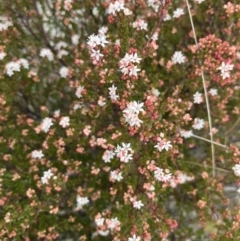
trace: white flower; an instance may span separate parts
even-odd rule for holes
[[[53,174],[50,169],[47,171],[45,171],[43,177],[41,177],[41,180],[43,184],[48,184],[49,179],[53,176]]]
[[[115,180],[119,182],[123,179],[122,175],[122,172],[120,172],[116,170],[112,171],[111,171],[110,175],[110,179],[111,179]]]
[[[117,87],[114,86],[114,83],[112,86],[108,88],[109,92],[109,97],[110,95],[111,100],[116,100],[120,97],[116,94]]]
[[[109,14],[116,15],[116,12],[121,12],[119,11],[124,10],[124,1],[122,0],[117,1],[119,0],[115,1],[114,3],[110,3],[109,8],[108,6],[107,13]]]
[[[170,14],[166,14],[166,15],[163,19],[163,21],[167,21],[172,19],[171,18]]]
[[[184,63],[186,58],[185,57],[182,53],[181,51],[176,51],[173,55],[171,59],[174,64],[180,63],[178,64]]]
[[[147,2],[148,6],[153,8],[155,12],[158,12],[158,10],[160,6],[161,2],[158,0],[148,0]],[[165,2],[165,1],[166,0],[162,1]]]
[[[0,60],[3,60],[6,55],[7,54],[3,51],[1,51],[0,54]]]
[[[53,125],[52,120],[51,118],[47,117],[45,118],[44,118],[41,124],[41,125],[42,132],[43,130],[46,134],[47,133],[52,125]]]
[[[133,22],[132,26],[134,27],[132,28],[136,28],[142,30],[147,30],[147,26],[148,26],[146,22],[144,20],[140,19],[136,20],[138,21]]]
[[[66,117],[62,117],[59,123],[59,125],[63,127],[64,128],[68,127],[70,125],[69,121],[70,123],[70,119],[67,115]]]
[[[69,54],[68,51],[67,51],[63,49],[64,50],[60,50],[57,55],[60,60],[63,56],[67,56]]]
[[[199,130],[203,128],[204,128],[205,121],[203,119],[195,118],[194,121],[194,123],[192,127],[193,127],[193,129]]]
[[[14,73],[15,72],[20,72],[20,62],[10,62],[6,64],[5,69],[6,73],[8,76],[12,76]]]
[[[80,102],[76,103],[73,107],[74,112],[75,111],[83,107],[83,104]]]
[[[137,53],[131,54],[126,53],[123,59],[121,59],[119,63],[121,72],[125,75],[129,74],[131,76],[137,76],[137,72],[141,71],[140,70],[139,68],[132,63],[140,63],[141,58],[139,57],[138,57]]]
[[[137,201],[134,201],[133,203],[133,207],[140,210],[144,205],[141,200]]]
[[[158,34],[159,36],[158,32],[156,32],[152,35],[151,40],[156,41],[158,40]]]
[[[78,195],[77,196],[76,200],[77,202],[77,208],[80,209],[85,205],[89,203],[89,199],[86,197],[82,197]]]
[[[74,45],[78,45],[79,44],[79,40],[80,36],[76,34],[72,36],[71,39],[71,40]]]
[[[60,68],[59,73],[62,78],[66,78],[68,75],[68,71],[70,70],[66,67],[64,66]]]
[[[194,0],[194,2],[198,3],[199,4],[200,4],[206,0]]]
[[[123,114],[125,119],[125,122],[129,124],[131,127],[134,126],[140,127],[142,120],[139,119],[138,116],[139,113],[145,111],[141,108],[144,106],[144,103],[139,103],[135,101],[128,103],[126,108],[123,110]]]
[[[97,226],[102,226],[104,223],[105,219],[103,218],[99,218],[95,219],[95,222]]]
[[[169,173],[171,172],[167,169],[163,170],[162,168],[156,167],[156,171],[155,169],[154,174],[155,179],[161,182],[170,182],[172,178],[172,173]]]
[[[184,10],[181,8],[177,8],[173,13],[173,18],[178,18],[182,15],[184,14]]]
[[[82,86],[78,86],[77,91],[76,89],[75,95],[79,98],[83,97],[82,96],[82,93],[84,89],[84,87]]]
[[[137,237],[135,233],[133,236],[133,237],[128,238],[128,241],[140,241],[141,239],[138,235]]]
[[[44,157],[44,153],[43,155],[42,150],[39,151],[35,150],[33,152],[32,150],[31,156],[32,154],[32,158],[38,159],[42,159],[40,158]]]
[[[101,33],[97,35],[93,34],[89,36],[87,43],[88,45],[91,50],[97,46],[100,46],[105,47],[105,45],[109,42],[106,39],[106,37],[104,33],[105,32],[101,32]]]
[[[234,168],[233,166],[232,169],[233,170],[235,175],[238,176],[240,176],[240,162],[239,164],[235,164]]]
[[[103,155],[102,158],[103,159],[105,163],[110,163],[112,159],[113,159],[115,155],[114,151],[110,150],[106,150]]]
[[[99,61],[104,55],[100,53],[100,50],[96,50],[92,49],[91,52],[91,57],[97,61]]]
[[[106,100],[104,97],[100,96],[98,100],[98,105],[102,107],[105,105],[106,105],[105,99]]]
[[[122,143],[122,146],[119,146],[119,144],[115,150],[115,152],[117,156],[120,160],[121,162],[128,163],[130,159],[131,161],[133,158],[132,159],[132,154],[133,150],[131,148],[130,143]],[[132,153],[129,153],[130,152]]]
[[[55,47],[58,51],[59,50],[62,48],[65,48],[69,45],[67,43],[63,41],[59,41],[56,45]]]
[[[180,184],[183,184],[189,181],[195,180],[194,179],[194,177],[188,176],[188,175],[184,173],[180,173],[177,178]]]
[[[160,93],[159,90],[153,87],[151,90],[152,94],[157,97],[161,94]]]
[[[172,146],[171,142],[161,138],[161,136],[163,137],[164,135],[160,135],[160,137],[158,137],[158,144],[154,146],[154,147],[160,151],[160,152],[165,149],[167,151],[172,148]]]
[[[9,21],[7,17],[1,16],[0,17],[0,32],[8,29],[9,26],[12,26],[12,22],[10,20]]]
[[[49,61],[53,61],[54,59],[54,58],[53,54],[51,50],[46,48],[42,48],[44,49],[41,49],[40,53],[40,57],[46,57]]]
[[[222,62],[221,66],[217,69],[221,71],[221,75],[223,79],[229,78],[230,76],[230,71],[233,70],[234,65],[227,63]]]
[[[180,135],[185,138],[189,138],[193,135],[192,130],[188,131],[184,130],[180,130]]]
[[[116,228],[116,227],[120,225],[120,223],[118,219],[119,218],[113,218],[109,220],[107,220],[107,227],[112,230]]]
[[[127,8],[124,8],[123,12],[124,10],[124,15],[127,16],[132,15],[132,11]]]
[[[197,104],[199,104],[203,102],[203,98],[201,93],[197,92],[193,95],[194,102],[193,100],[193,102]]]
[[[130,65],[129,72],[129,76],[136,76],[137,78],[137,71],[138,73],[141,69],[140,70],[137,66],[133,65],[131,67]]]
[[[213,96],[219,95],[218,94],[218,90],[213,88],[212,87],[209,91],[209,94]]]
[[[106,231],[100,230],[98,230],[97,233],[102,236],[107,236],[109,234],[109,230],[104,230]]]
[[[20,60],[19,58],[20,65],[24,67],[22,68],[29,69],[29,64],[28,60],[27,60],[23,58],[21,58]]]
[[[102,159],[103,159],[105,163],[110,162],[112,162],[110,161],[114,158],[115,154],[114,151],[106,150],[103,154]]]

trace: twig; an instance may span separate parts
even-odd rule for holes
[[[211,145],[212,163],[212,174],[214,178],[216,175],[216,170],[215,155],[214,142],[213,140],[212,125],[211,113],[210,108],[209,101],[207,93],[206,83],[204,73],[205,72],[201,71],[201,74],[204,91],[205,98],[207,111],[210,133],[209,133],[211,141]],[[197,36],[196,38],[196,33],[192,17],[190,9],[189,1],[187,0],[186,0],[188,11],[190,19],[192,29],[196,46],[198,45]]]
[[[191,164],[199,166],[208,168],[212,168],[212,166],[204,165],[206,164],[201,164],[196,162],[186,161],[184,160],[183,162],[191,163]],[[216,169],[223,172],[229,173],[231,171],[217,167],[214,168]]]
[[[199,136],[194,134],[192,134],[192,137],[194,137],[198,139],[203,140],[207,142],[211,143],[218,146],[228,149],[228,147],[227,146],[220,143],[216,142],[210,140]]]

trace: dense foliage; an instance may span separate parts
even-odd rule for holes
[[[237,1],[213,0],[115,0],[7,0],[0,5],[0,174],[0,240],[110,240],[137,241],[160,240],[165,241],[240,240],[239,178],[240,174],[239,118],[240,84],[240,6]]]

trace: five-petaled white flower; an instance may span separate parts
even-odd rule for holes
[[[218,95],[218,90],[214,88],[212,88],[209,90],[209,94],[212,96],[214,96]]]
[[[140,210],[144,205],[141,200],[137,201],[134,201],[133,203],[133,207]]]
[[[42,48],[44,49],[41,49],[40,53],[40,57],[46,57],[49,61],[53,61],[54,60],[54,56],[51,50],[46,48]]]
[[[100,53],[100,50],[96,50],[92,49],[91,52],[91,56],[94,60],[99,61],[104,55]]]
[[[192,127],[193,127],[193,129],[199,130],[203,128],[204,128],[205,121],[203,119],[195,118],[194,121],[194,123]]]
[[[184,14],[184,10],[181,8],[177,8],[173,13],[173,18],[178,18],[182,15]]]
[[[111,99],[112,100],[116,101],[119,97],[116,93],[117,87],[114,86],[114,83],[112,86],[108,88],[109,92],[109,95]]]
[[[59,73],[62,78],[66,78],[68,75],[69,69],[66,67],[64,66],[60,68]]]
[[[133,236],[133,237],[128,238],[128,241],[140,241],[141,239],[138,235],[137,237],[135,233]]]
[[[79,98],[83,97],[82,96],[82,93],[84,89],[84,87],[82,86],[78,86],[77,91],[76,89],[75,95]]]
[[[184,63],[186,58],[181,51],[176,51],[173,55],[171,59],[174,64],[178,64],[176,63],[180,64]]]
[[[222,62],[221,66],[217,69],[221,71],[221,75],[223,79],[229,78],[230,76],[230,71],[233,70],[234,65],[228,63]]]
[[[43,150],[36,151],[38,150],[34,150],[33,152],[32,150],[31,156],[32,154],[32,158],[38,159],[42,159],[40,158],[44,157],[44,155],[42,151]]]
[[[123,110],[123,114],[125,119],[125,122],[129,124],[131,127],[135,126],[140,127],[140,126],[143,121],[138,118],[139,113],[144,111],[142,107],[144,106],[144,103],[138,103],[137,101],[133,101],[133,102],[128,103],[126,108]]]
[[[233,170],[235,175],[238,176],[240,176],[240,162],[239,164],[235,164],[234,168],[233,166],[232,169]]]
[[[203,98],[201,93],[197,92],[193,95],[193,99],[194,101],[193,102],[197,104],[199,104],[203,102]]]
[[[115,150],[116,155],[120,160],[122,162],[127,163],[134,158],[132,158],[132,153],[133,151],[130,145],[130,143],[122,143],[122,146],[117,145],[117,148]]]
[[[172,146],[171,142],[166,140],[165,137],[163,140],[162,137],[164,137],[163,133],[161,133],[157,140],[158,141],[157,145],[153,146],[161,152],[162,151],[165,149],[167,151],[172,148]]]
[[[115,180],[119,182],[123,179],[122,174],[123,173],[117,170],[113,170],[115,171],[111,171],[110,175],[110,179]]]
[[[63,117],[61,117],[61,119],[59,123],[59,125],[63,127],[64,128],[68,127],[70,125],[69,121],[70,123],[70,118],[67,116]]]
[[[82,197],[78,195],[77,196],[76,200],[77,202],[77,207],[78,209],[82,209],[83,206],[89,203],[89,199],[86,197]]]
[[[44,174],[42,178],[41,176],[41,182],[44,184],[48,184],[48,182],[53,175],[53,172],[52,174],[51,169],[47,170],[49,171],[44,171]]]
[[[186,139],[191,137],[193,134],[192,130],[188,131],[184,130],[180,130],[180,134],[183,138],[187,138]]]
[[[48,132],[50,128],[53,124],[52,119],[48,117],[44,118],[41,124],[41,128],[43,132],[44,131],[46,134]]]

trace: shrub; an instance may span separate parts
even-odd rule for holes
[[[0,240],[125,240],[129,241],[150,240],[238,240],[240,223],[238,199],[240,170],[239,157],[239,102],[240,54],[239,50],[240,6],[233,2],[210,0],[179,1],[163,0],[106,1],[102,0],[58,0],[20,1],[11,0],[1,6],[0,29],[1,33],[0,50],[1,79],[0,84],[0,131],[1,155]]]

